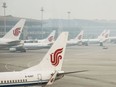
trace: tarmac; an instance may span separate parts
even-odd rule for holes
[[[48,87],[116,87],[116,44],[107,44],[108,49],[102,49],[104,48],[97,45],[83,46],[77,46],[67,47],[66,51],[63,65],[62,70],[64,70],[66,72],[74,71],[87,70],[86,72],[81,72],[79,73],[66,75],[61,79],[57,81],[51,86]],[[0,72],[15,71],[19,71],[35,65],[39,63],[47,52],[49,50],[47,49],[43,49],[41,50],[36,50],[28,51],[25,53],[21,53],[19,52],[15,53],[11,53],[7,51],[3,50],[0,51]]]

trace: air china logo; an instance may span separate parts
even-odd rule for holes
[[[80,41],[82,39],[82,35],[81,34],[78,38]]]
[[[106,34],[104,33],[101,35],[104,36]]]
[[[47,39],[51,42],[53,40],[53,36],[52,36]]]
[[[21,30],[20,26],[18,29],[17,27],[14,31],[13,29],[13,34],[14,36],[18,36],[20,32],[20,28]]]
[[[108,38],[108,34],[107,35],[106,33],[105,38]]]
[[[52,65],[56,67],[59,63],[62,58],[62,55],[59,55],[62,53],[63,49],[64,48],[59,48],[61,49],[57,49],[54,53],[50,54],[50,60],[52,64]]]

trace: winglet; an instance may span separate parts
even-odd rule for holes
[[[54,82],[56,78],[58,72],[56,70],[54,74],[53,73],[47,84],[48,85],[52,85]]]

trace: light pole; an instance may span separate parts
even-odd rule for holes
[[[66,12],[68,13],[68,27],[70,27],[70,16],[71,12],[70,11]]]
[[[69,21],[70,17],[71,12],[70,11],[66,12],[68,13],[68,19]]]
[[[42,38],[43,40],[43,12],[44,10],[42,6],[40,12],[41,10],[41,26]]]
[[[7,7],[5,2],[3,2],[3,6],[2,6],[4,9],[4,34],[6,34],[6,11],[5,10]]]

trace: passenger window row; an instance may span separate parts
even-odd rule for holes
[[[23,79],[19,80],[6,80],[0,82],[2,83],[12,83],[23,82],[27,82],[27,79]]]

